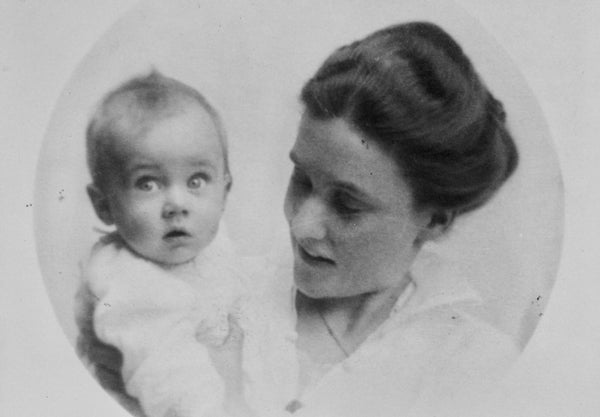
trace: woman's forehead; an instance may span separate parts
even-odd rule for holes
[[[305,115],[301,122],[297,139],[290,155],[293,162],[299,167],[312,175],[318,176],[328,181],[351,184],[360,189],[367,192],[377,191],[398,192],[398,187],[402,188],[406,187],[399,168],[390,154],[374,141],[359,132],[342,118],[337,118],[326,120],[318,120]]]

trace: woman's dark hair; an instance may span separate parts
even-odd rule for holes
[[[359,131],[391,152],[412,190],[416,209],[429,208],[447,210],[457,214],[472,210],[486,202],[517,167],[518,151],[505,123],[505,115],[502,104],[490,93],[457,43],[442,29],[432,23],[414,22],[394,26],[375,32],[364,39],[338,49],[323,64],[314,76],[303,88],[301,96],[309,116],[322,120],[341,117]]]

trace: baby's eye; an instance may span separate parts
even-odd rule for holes
[[[135,188],[139,189],[139,190],[147,192],[151,192],[157,190],[159,187],[158,181],[154,179],[149,177],[142,177],[135,181]]]
[[[205,186],[207,182],[207,178],[204,175],[198,174],[191,177],[188,182],[188,187],[192,189],[197,189],[201,188]]]

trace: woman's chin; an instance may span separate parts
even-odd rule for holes
[[[294,281],[296,289],[305,296],[312,299],[341,298],[345,298],[362,294],[361,290],[352,291],[340,284],[335,275],[331,275],[323,276],[319,274],[310,273],[306,271],[299,270],[299,268],[295,268],[294,273]]]
[[[311,273],[311,271],[307,271],[300,267],[295,266],[294,271],[294,282],[298,291],[307,297],[316,299],[319,298],[336,297],[335,291],[326,283],[330,282],[331,278],[321,277],[317,274]]]

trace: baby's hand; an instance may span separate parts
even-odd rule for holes
[[[218,348],[225,344],[226,341],[229,336],[230,330],[229,318],[224,315],[216,319],[206,319],[202,320],[196,329],[195,333],[195,337],[197,341],[206,346],[212,348]]]
[[[228,315],[229,333],[224,342],[219,346],[211,346],[209,350],[212,360],[217,370],[223,379],[225,386],[225,409],[231,416],[240,417],[249,417],[253,415],[246,403],[244,396],[244,378],[242,362],[243,358],[242,352],[244,336],[243,331],[234,315]]]
[[[211,358],[217,370],[225,381],[227,385],[238,387],[241,389],[243,376],[242,363],[243,332],[236,319],[232,314],[228,315],[229,332],[224,341],[220,345],[212,344],[208,346]]]

